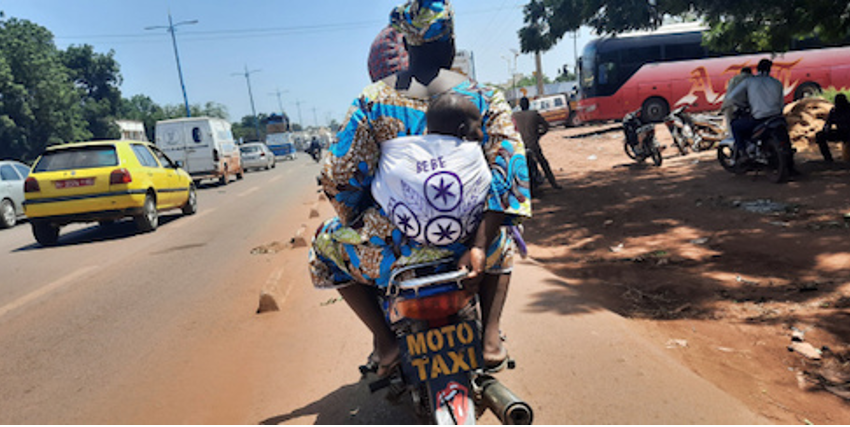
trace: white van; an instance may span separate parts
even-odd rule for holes
[[[197,185],[204,179],[218,179],[221,185],[227,185],[230,176],[234,175],[238,179],[242,179],[244,171],[241,162],[240,151],[232,135],[230,123],[223,119],[207,117],[195,117],[158,121],[156,125],[156,138],[155,144],[172,159],[181,163],[181,167],[189,173]]]

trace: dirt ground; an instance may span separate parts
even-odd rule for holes
[[[563,189],[557,191],[546,184],[534,199],[534,218],[525,224],[530,255],[568,283],[573,290],[640,325],[646,336],[669,349],[692,370],[777,424],[850,424],[850,318],[850,214],[850,178],[850,163],[824,163],[817,152],[799,152],[796,160],[803,175],[786,184],[773,184],[761,175],[732,176],[719,166],[714,150],[682,156],[672,147],[665,150],[663,166],[638,165],[623,154],[621,130],[603,131],[615,125],[554,129],[542,139],[543,149]],[[656,134],[663,145],[671,146],[669,132],[659,124]],[[795,331],[800,347],[803,351],[789,351]],[[816,354],[803,355],[808,344]],[[840,158],[838,146],[832,146],[834,157]]]

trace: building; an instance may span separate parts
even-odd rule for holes
[[[149,140],[146,134],[143,122],[132,120],[116,120],[115,124],[119,127],[121,135],[120,140],[132,140],[149,142]]]

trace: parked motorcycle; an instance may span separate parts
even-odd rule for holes
[[[674,143],[682,156],[689,150],[696,152],[703,151],[713,148],[716,143],[722,140],[725,134],[722,125],[718,124],[717,120],[701,116],[693,116],[685,112],[690,105],[684,105],[672,110],[665,119],[665,124],[670,132]]]
[[[371,392],[389,387],[387,398],[396,402],[408,393],[417,415],[434,424],[475,424],[477,418],[488,408],[505,424],[531,424],[533,416],[532,408],[484,370],[480,332],[481,324],[477,308],[477,294],[463,287],[462,281],[467,275],[466,270],[452,270],[453,263],[445,260],[400,268],[392,273],[386,295],[380,297],[387,321],[397,336],[401,353],[400,369],[387,377],[370,384]],[[508,362],[508,369],[514,369],[513,361]],[[368,371],[364,365],[360,372]]]
[[[625,135],[624,146],[624,150],[629,157],[639,163],[643,163],[647,158],[651,158],[656,167],[662,164],[661,148],[655,136],[655,123],[650,123],[644,124],[640,117],[641,113],[641,109],[629,113],[624,116],[622,123]]]
[[[787,181],[793,167],[793,150],[788,133],[786,119],[782,116],[777,116],[769,119],[755,128],[751,137],[744,145],[748,155],[743,159],[734,142],[734,138],[729,137],[718,143],[717,152],[719,162],[724,169],[732,173],[741,175],[751,171],[764,171],[770,181],[780,183]]]

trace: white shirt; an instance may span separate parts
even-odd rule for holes
[[[753,118],[758,119],[762,119],[783,114],[784,99],[783,86],[780,81],[766,74],[759,73],[758,75],[745,79],[733,89],[731,93],[727,96],[728,100],[735,105],[742,106],[749,106]]]

